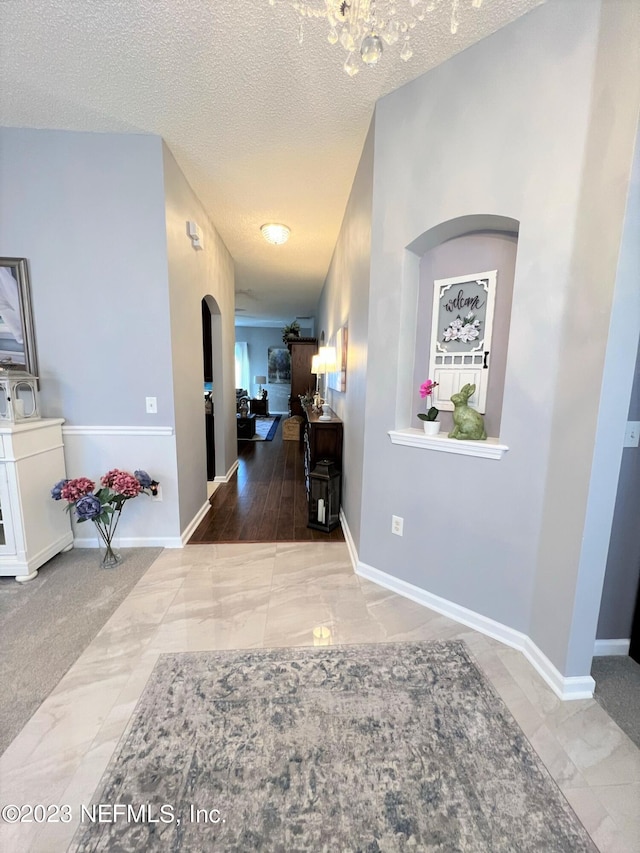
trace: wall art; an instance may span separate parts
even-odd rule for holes
[[[18,366],[37,376],[37,362],[29,277],[27,260],[23,258],[0,258],[0,363]]]
[[[268,384],[290,384],[291,380],[291,358],[288,348],[270,346],[268,349]]]
[[[335,345],[337,370],[328,374],[328,387],[334,390],[345,393],[346,389],[347,367],[348,331],[348,327],[346,324],[336,332],[335,339],[331,345]]]

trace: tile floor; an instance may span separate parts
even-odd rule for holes
[[[66,850],[75,830],[81,804],[88,805],[128,721],[160,652],[298,645],[313,645],[313,628],[326,625],[334,643],[376,642],[462,638],[501,696],[603,853],[640,853],[640,751],[593,700],[560,703],[520,653],[354,575],[344,543],[267,543],[263,544],[201,545],[163,552],[0,759],[0,804],[70,804],[73,822],[41,825],[0,823],[0,850],[16,853],[59,853]]]

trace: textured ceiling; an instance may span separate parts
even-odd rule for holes
[[[285,0],[272,6],[265,0],[15,0],[0,0],[0,123],[10,126],[100,131],[149,132],[163,136],[235,259],[237,303],[245,322],[289,319],[312,314],[330,261],[354,175],[376,100],[535,7],[543,0],[485,0],[479,10],[468,0],[459,0],[460,26],[455,36],[450,33],[451,0],[437,0],[436,7],[412,33],[414,57],[405,64],[390,47],[376,68],[365,68],[353,79],[343,72],[344,50],[327,42],[326,20],[307,20],[302,46],[297,40],[298,18]],[[283,221],[293,229],[289,243],[282,247],[267,246],[258,230],[263,221]],[[397,0],[400,11],[410,1]]]

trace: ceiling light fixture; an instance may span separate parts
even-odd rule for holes
[[[272,223],[267,223],[262,225],[260,229],[266,241],[275,245],[280,245],[286,243],[290,235],[290,229],[287,225]]]
[[[456,34],[459,23],[459,8],[462,0],[307,0],[287,0],[300,17],[298,32],[298,42],[302,45],[304,37],[304,19],[326,18],[329,25],[328,40],[330,44],[340,44],[347,53],[344,69],[351,77],[359,72],[358,56],[368,66],[376,66],[383,53],[384,45],[401,44],[400,57],[407,62],[413,54],[410,38],[411,31],[443,2],[451,5],[451,33]],[[483,0],[467,0],[474,8],[479,8]],[[403,16],[398,9],[406,5],[406,11]],[[270,5],[275,5],[276,0],[269,0]]]

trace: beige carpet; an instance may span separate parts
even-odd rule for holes
[[[0,733],[0,754],[4,751],[38,707],[77,659],[163,549],[159,548],[119,549],[125,560],[113,570],[99,569],[99,553],[97,549],[79,549],[59,554],[44,565],[35,580],[22,584],[9,577],[0,578]]]

